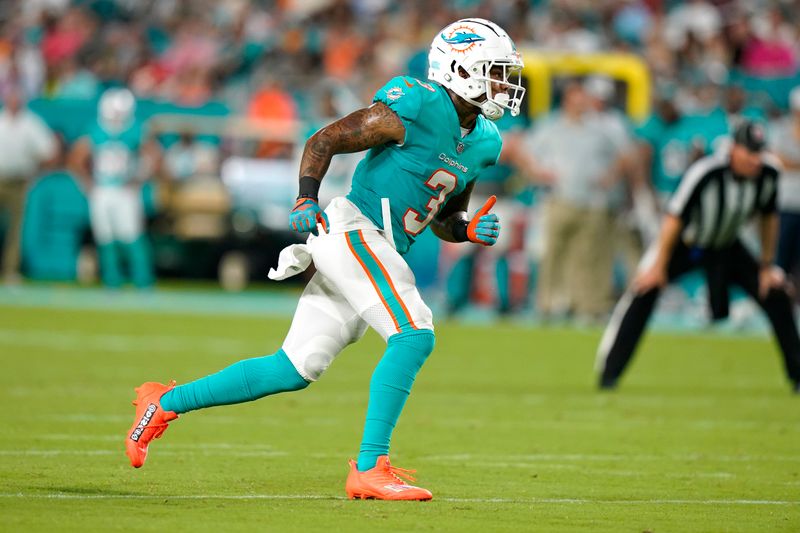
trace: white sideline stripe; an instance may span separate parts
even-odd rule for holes
[[[628,505],[736,505],[795,506],[800,505],[800,501],[777,500],[721,499],[696,500],[688,499],[657,499],[619,500],[576,498],[530,498],[526,499],[512,498],[438,498],[434,497],[434,501],[453,503],[487,503],[510,504],[576,504],[580,505],[593,504]],[[92,495],[61,493],[30,494],[20,493],[0,493],[0,498],[84,500],[113,500],[117,499],[150,500],[204,500],[208,499],[227,500],[348,500],[345,496],[322,495],[259,494],[227,495],[215,494],[173,495],[154,495],[96,494]]]

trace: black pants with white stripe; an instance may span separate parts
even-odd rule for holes
[[[668,266],[668,278],[670,282],[690,271],[701,268],[706,269],[710,290],[710,303],[715,317],[727,316],[727,287],[737,285],[755,299],[768,316],[783,355],[786,373],[795,386],[800,382],[800,342],[791,299],[784,290],[771,290],[765,299],[759,299],[759,266],[755,259],[737,239],[730,247],[720,250],[691,250],[681,243],[676,246]],[[601,387],[613,387],[630,361],[660,294],[660,289],[654,289],[636,296],[630,289],[620,301],[604,334],[598,353],[598,367]]]

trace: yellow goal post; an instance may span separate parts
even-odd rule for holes
[[[624,53],[581,53],[548,51],[533,49],[521,50],[525,66],[523,72],[528,84],[527,101],[529,116],[533,118],[549,111],[552,104],[552,80],[562,77],[575,77],[599,75],[605,76],[616,82],[622,82],[626,86],[625,111],[634,121],[642,121],[649,115],[651,102],[651,80],[648,68],[643,59],[637,55]]]

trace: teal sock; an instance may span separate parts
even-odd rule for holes
[[[279,350],[276,354],[244,360],[238,362],[216,373],[183,385],[178,386],[163,395],[159,401],[164,410],[180,413],[213,406],[233,404],[251,401],[274,393],[293,391],[305,388],[308,384],[297,371],[283,350]]]
[[[123,283],[123,279],[118,251],[118,245],[115,241],[110,243],[102,244],[97,245],[98,262],[100,267],[100,273],[103,284],[107,287],[114,288],[120,287]]]
[[[505,255],[497,260],[496,269],[496,274],[498,297],[498,309],[502,311],[507,311],[511,309],[510,286],[510,271],[508,259]]]
[[[131,277],[134,285],[138,288],[148,288],[152,286],[154,282],[153,264],[149,244],[145,236],[141,236],[132,242],[125,245]]]
[[[475,259],[475,255],[466,255],[455,262],[446,280],[446,293],[448,306],[451,312],[459,311],[469,303]]]
[[[435,337],[432,330],[420,330],[407,333],[397,334],[389,338],[386,351],[373,373],[370,384],[370,393],[366,419],[358,461],[358,471],[365,471],[374,467],[379,456],[388,454],[391,435],[409,394],[417,373],[433,349]]]

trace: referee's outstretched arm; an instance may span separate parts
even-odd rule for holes
[[[637,294],[643,294],[652,289],[661,289],[668,283],[668,268],[670,260],[683,228],[683,223],[681,219],[673,215],[667,214],[664,218],[660,230],[656,248],[654,252],[654,258],[651,265],[644,264],[633,280],[632,285],[633,291]]]
[[[768,214],[762,214],[760,222],[761,251],[759,281],[759,298],[763,300],[767,295],[770,289],[790,288],[788,283],[782,270],[773,266],[775,260],[779,228],[779,217],[776,211]]]

